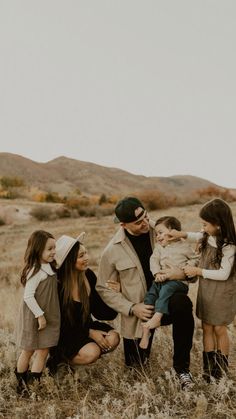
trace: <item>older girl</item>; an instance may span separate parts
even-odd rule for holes
[[[227,327],[233,320],[236,312],[236,285],[235,266],[236,236],[234,223],[231,210],[227,203],[222,200],[217,198],[210,201],[204,205],[200,211],[200,216],[202,223],[202,233],[188,233],[173,231],[170,232],[174,236],[189,238],[195,240],[199,240],[200,260],[198,268],[189,266],[184,269],[185,273],[188,277],[199,276],[199,284],[196,314],[202,320],[203,336],[203,345],[204,349],[203,356],[204,373],[203,376],[206,381],[210,382],[211,377],[218,379],[222,376],[223,371],[227,372],[228,368],[229,342]]]

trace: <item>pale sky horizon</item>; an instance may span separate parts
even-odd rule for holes
[[[0,47],[1,55],[0,78],[0,152],[15,153],[39,162],[46,162],[61,155],[106,166],[119,168],[132,173],[148,176],[194,175],[209,180],[221,186],[236,188],[236,177],[233,172],[235,166],[236,110],[236,56],[235,52],[236,30],[236,2],[232,0],[73,0],[67,2],[60,0],[1,0],[0,5]]]

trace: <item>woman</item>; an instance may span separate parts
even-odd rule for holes
[[[76,365],[86,365],[95,362],[101,355],[114,350],[119,343],[119,334],[108,324],[92,319],[91,314],[97,319],[102,320],[113,320],[117,314],[113,309],[106,305],[97,293],[95,289],[96,281],[96,276],[92,270],[88,269],[88,255],[86,250],[81,241],[82,234],[77,239],[64,235],[56,241],[56,258],[58,270],[57,272],[59,284],[59,296],[61,311],[61,325],[60,336],[58,345],[51,353],[52,357],[48,361],[47,365],[51,372],[55,371],[55,366],[60,362],[68,362],[71,366]]]

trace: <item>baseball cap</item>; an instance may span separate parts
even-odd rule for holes
[[[145,211],[144,207],[140,200],[134,197],[126,197],[124,198],[118,202],[115,208],[115,213],[116,217],[114,218],[114,222],[117,223],[122,222],[127,223],[137,221],[144,215]],[[141,210],[137,211],[137,210],[141,208]]]

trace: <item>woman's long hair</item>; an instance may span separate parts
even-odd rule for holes
[[[30,271],[32,270],[30,277],[34,276],[40,269],[41,265],[42,255],[46,245],[48,239],[50,238],[54,239],[52,234],[43,230],[38,230],[33,232],[28,241],[27,246],[24,257],[25,264],[20,277],[21,282],[24,287],[28,279],[27,277]],[[56,264],[55,260],[50,265],[54,271],[55,270]]]
[[[208,202],[204,205],[200,211],[199,215],[203,220],[212,224],[213,225],[218,227],[216,237],[217,251],[216,262],[220,263],[222,258],[222,247],[229,244],[236,245],[236,235],[234,223],[232,213],[230,208],[226,202],[221,199],[217,198]],[[208,239],[208,234],[204,232],[201,242],[200,247],[200,251],[203,251],[206,247]]]
[[[85,323],[88,317],[90,311],[89,298],[88,291],[86,285],[86,279],[85,272],[79,272],[76,268],[76,263],[80,247],[80,243],[76,242],[66,257],[63,263],[57,272],[58,278],[60,285],[60,292],[61,306],[63,314],[67,317],[71,324],[73,324],[73,299],[72,292],[74,283],[77,282],[80,301],[82,305],[82,309],[83,315],[82,314],[83,323]]]

